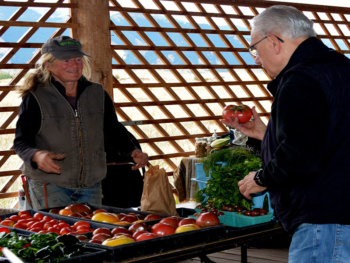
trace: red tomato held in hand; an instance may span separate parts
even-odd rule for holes
[[[252,115],[252,111],[249,106],[245,105],[241,105],[237,106],[233,105],[228,105],[224,108],[223,113],[223,118],[228,121],[228,117],[232,118],[234,120],[237,116],[239,124],[240,123],[245,123],[249,121],[251,119]]]
[[[220,224],[219,218],[214,214],[210,212],[205,212],[207,213],[201,213],[196,220],[196,225],[197,225],[202,228],[207,227],[215,226]]]

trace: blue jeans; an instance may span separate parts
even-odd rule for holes
[[[297,228],[293,236],[289,251],[289,263],[343,263],[350,262],[350,225],[330,224],[310,224],[304,223]]]
[[[101,205],[102,201],[102,196],[101,181],[89,188],[69,189],[61,187],[48,183],[46,184],[48,205],[49,208],[54,207],[59,207],[66,206],[73,203],[84,203],[86,202],[94,204]],[[29,179],[29,192],[33,208],[34,209],[44,209],[45,207],[44,182],[36,180]]]

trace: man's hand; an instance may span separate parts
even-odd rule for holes
[[[242,195],[248,199],[250,200],[252,198],[249,194],[261,192],[265,190],[266,188],[267,187],[262,187],[257,185],[254,180],[254,175],[255,177],[256,172],[250,172],[249,174],[244,177],[244,179],[238,182],[239,189]]]
[[[262,121],[260,117],[256,111],[254,106],[252,109],[254,120],[250,121],[246,122],[248,123],[241,124],[238,122],[238,118],[233,119],[229,117],[228,120],[223,119],[221,120],[220,121],[230,127],[238,130],[243,134],[249,137],[254,138],[261,140],[262,140],[266,130],[266,126]]]
[[[54,161],[57,160],[61,160],[65,158],[65,154],[56,154],[46,151],[39,151],[35,152],[32,158],[33,162],[37,163],[39,169],[47,173],[51,173],[60,174],[61,172],[61,167]]]
[[[133,166],[132,165],[132,170],[136,170],[145,166],[148,162],[148,155],[140,150],[137,149],[132,152],[131,157],[132,157],[134,161],[137,165]]]

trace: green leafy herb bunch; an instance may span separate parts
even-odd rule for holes
[[[196,201],[201,203],[201,207],[205,207],[207,203],[211,203],[211,206],[220,209],[225,205],[237,205],[245,209],[251,209],[251,201],[247,200],[239,193],[238,182],[244,178],[249,172],[259,170],[262,166],[261,159],[255,156],[250,152],[244,148],[240,147],[235,147],[233,148],[223,149],[214,153],[212,153],[203,159],[203,165],[206,172],[211,172],[211,178],[208,179],[206,187],[196,193]],[[217,162],[226,162],[227,166],[221,166],[221,164],[217,164]]]

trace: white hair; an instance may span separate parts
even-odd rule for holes
[[[268,34],[273,34],[275,33],[290,39],[296,39],[302,37],[315,37],[316,33],[313,27],[313,22],[309,19],[300,11],[294,7],[282,5],[276,5],[270,7],[262,12],[262,13],[253,18],[251,25],[253,30],[257,33],[265,36]]]

